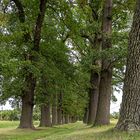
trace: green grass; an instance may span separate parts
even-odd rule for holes
[[[99,127],[94,127],[88,126],[79,122],[71,124],[65,125],[57,126],[50,128],[38,128],[35,130],[28,130],[16,129],[16,126],[17,128],[19,122],[0,121],[0,140],[140,140],[140,133],[136,132],[137,133],[133,133],[119,132],[113,131],[113,128],[116,122],[117,121],[113,121],[110,125],[106,126]],[[36,125],[38,124],[37,122]]]

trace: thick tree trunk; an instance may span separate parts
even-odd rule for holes
[[[100,91],[99,96],[98,107],[95,123],[95,125],[105,125],[110,123],[110,107],[111,93],[112,89],[111,91],[112,85],[111,86],[112,82],[112,72],[110,71],[111,72],[106,71],[102,71],[101,73],[100,88],[99,86]]]
[[[55,94],[54,96],[53,94],[53,99],[52,112],[52,125],[56,125],[57,123],[57,94]]]
[[[127,63],[125,79],[124,84],[123,94],[122,103],[121,107],[119,120],[116,126],[116,129],[120,130],[129,131],[133,131],[140,130],[140,1],[138,0],[137,0],[136,7],[133,19],[133,22],[129,38],[128,53]]]
[[[44,75],[42,75],[41,78],[41,82],[42,88],[46,91],[42,92],[42,96],[44,97],[44,100],[42,100],[41,111],[40,128],[41,127],[50,127],[52,125],[51,122],[51,110],[50,99],[50,95],[48,94],[47,87],[48,86],[47,81],[47,77]]]
[[[90,85],[91,87],[89,89],[89,102],[88,111],[89,115],[88,113],[88,118],[87,123],[89,124],[93,124],[95,120],[96,116],[98,102],[99,88],[100,77],[99,70],[101,66],[101,63],[99,59],[96,59],[96,61],[94,57],[92,61],[92,65],[97,67],[99,69],[93,69],[91,70],[90,81]],[[98,52],[100,52],[101,48],[101,37],[100,33],[97,33],[95,36],[94,40],[93,49],[97,51]]]
[[[30,74],[30,75],[26,77],[26,83],[28,83],[28,84],[25,91],[24,92],[22,98],[22,109],[20,121],[19,128],[34,128],[33,123],[32,117],[33,115],[34,98],[34,91],[36,83],[36,80],[34,79],[32,74]]]
[[[97,112],[96,116],[95,125],[102,125],[109,124],[110,122],[110,102],[111,98],[112,80],[112,71],[113,69],[111,65],[111,61],[108,60],[108,58],[102,60],[102,64],[100,78],[99,94],[98,105]],[[103,22],[102,29],[103,33],[102,40],[102,48],[103,50],[107,50],[112,47],[111,41],[112,27],[112,0],[105,0],[104,6],[103,17]]]
[[[50,104],[48,103],[45,105],[44,103],[41,107],[41,116],[40,123],[40,127],[51,127],[52,126],[51,123],[50,108]]]
[[[91,74],[91,78],[90,82],[91,84],[91,88],[88,90],[90,90],[89,93],[89,106],[88,111],[89,109],[88,113],[89,111],[87,123],[89,124],[93,124],[95,120],[97,109],[98,101],[98,97],[99,89],[98,91],[99,86],[99,82],[100,78],[98,73],[92,71]]]

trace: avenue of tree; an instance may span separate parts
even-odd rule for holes
[[[106,125],[110,123],[110,101],[116,101],[116,97],[113,94],[115,90],[123,90],[123,98],[121,106],[120,115],[118,122],[115,129],[128,131],[129,130],[140,130],[140,93],[140,29],[140,0],[62,0],[31,0],[2,0],[0,3],[0,32],[0,92],[0,103],[4,104],[8,99],[12,99],[12,105],[21,112],[19,128],[34,128],[33,123],[33,113],[35,108],[39,108],[40,112],[40,126],[45,126],[50,127],[54,125],[75,122],[81,119],[85,124],[100,125]]]

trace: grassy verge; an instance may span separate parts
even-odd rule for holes
[[[0,124],[0,140],[140,140],[140,135],[138,132],[134,133],[118,132],[114,132],[113,129],[115,122],[113,122],[109,125],[108,126],[96,127],[93,128],[93,127],[85,125],[80,122],[79,122],[72,124],[57,126],[50,128],[38,128],[35,130],[28,130],[16,129],[18,122],[13,122],[1,121]]]

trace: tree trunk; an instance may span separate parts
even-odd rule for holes
[[[72,118],[69,114],[69,123],[72,123]]]
[[[88,108],[85,108],[85,111],[83,119],[83,123],[87,124],[88,120],[88,117],[89,113]]]
[[[69,122],[69,115],[66,114],[65,117],[65,124],[68,124]]]
[[[89,124],[93,124],[95,120],[97,110],[98,98],[98,93],[99,89],[98,91],[99,86],[99,82],[100,78],[98,73],[94,72],[93,73],[93,69],[91,73],[91,78],[90,82],[92,87],[89,89],[89,108],[88,109],[89,111],[87,123]]]
[[[26,83],[28,83],[28,84],[25,91],[24,92],[22,98],[22,108],[20,121],[19,128],[34,128],[33,123],[32,117],[33,115],[34,98],[34,91],[36,83],[36,81],[32,74],[30,74],[30,75],[26,77]]]
[[[47,90],[47,85],[48,87],[47,80],[47,76],[45,75],[41,75],[41,82],[42,90],[43,88],[44,92],[42,92],[41,96],[43,96],[41,108],[41,116],[40,123],[40,127],[50,127],[51,125],[51,110],[50,112],[51,108],[50,101],[50,96]]]
[[[57,119],[57,124],[60,124],[58,125],[62,124],[62,111],[60,107],[58,107],[57,112],[57,116],[58,114]]]
[[[72,119],[72,123],[75,123],[77,120],[76,116],[72,116],[71,121]]]
[[[88,113],[89,111],[87,123],[89,124],[93,124],[95,120],[97,111],[98,100],[99,90],[100,75],[99,70],[101,66],[101,62],[98,57],[98,59],[93,58],[92,63],[93,68],[92,68],[90,76],[90,81],[89,96],[89,100]],[[101,50],[101,44],[102,40],[101,37],[100,32],[97,32],[95,35],[94,40],[95,41],[90,43],[92,43],[92,47],[94,51],[100,52]],[[95,70],[94,68],[95,66]]]
[[[62,115],[63,113],[62,118],[62,124],[65,124],[65,114],[63,112]]]
[[[116,129],[120,130],[129,131],[133,131],[140,130],[140,1],[138,0],[137,0],[136,7],[133,19],[133,22],[131,30],[129,37],[128,53],[127,62],[126,72],[125,76],[123,92],[122,104],[121,107],[119,120],[116,126]]]
[[[52,125],[56,125],[57,123],[57,106],[53,106],[52,109]]]
[[[57,114],[57,122],[58,124],[62,124],[62,94],[61,92],[58,96],[58,101]]]
[[[112,74],[111,72],[103,71],[102,73],[101,71],[101,76],[100,85],[99,89],[100,89],[99,97],[97,114],[95,122],[95,125],[105,125],[110,123],[110,105],[111,95],[111,91],[112,85],[111,87]]]
[[[53,96],[54,98],[53,99],[52,112],[52,125],[56,125],[57,123],[57,94]]]
[[[97,113],[96,116],[95,125],[102,125],[109,124],[110,122],[110,103],[111,97],[112,79],[112,73],[113,69],[111,65],[111,60],[110,60],[107,58],[102,60],[102,64],[100,78],[99,94],[98,103]],[[104,4],[103,19],[102,29],[103,33],[102,38],[102,48],[103,50],[107,50],[111,48],[112,46],[111,40],[112,28],[112,0],[106,0]]]
[[[48,103],[45,105],[44,103],[41,107],[41,116],[40,123],[40,127],[51,127],[52,126],[51,123],[50,108],[50,104]]]

